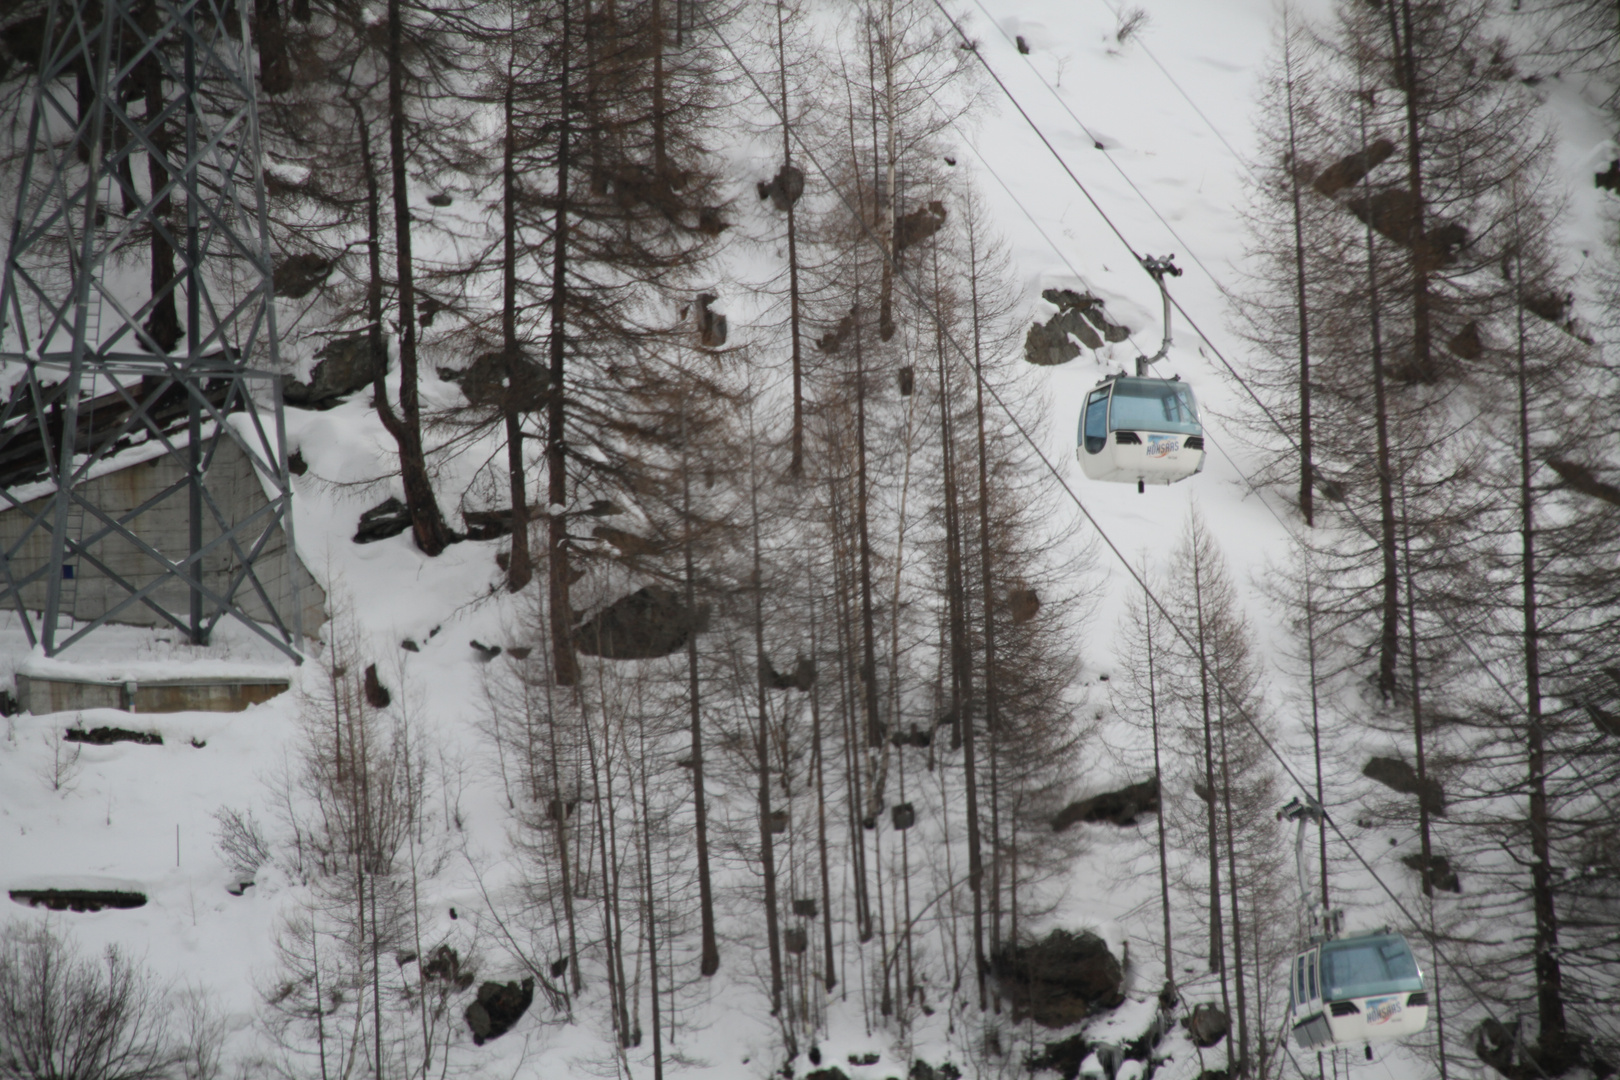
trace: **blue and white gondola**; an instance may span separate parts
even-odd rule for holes
[[[1296,955],[1290,970],[1290,1022],[1296,1045],[1306,1049],[1345,1044],[1368,1044],[1402,1038],[1420,1032],[1427,1024],[1429,1005],[1425,984],[1410,946],[1402,935],[1385,930],[1323,941]]]

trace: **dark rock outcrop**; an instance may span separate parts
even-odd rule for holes
[[[1217,1044],[1229,1033],[1230,1021],[1226,1013],[1214,1005],[1205,1003],[1197,1006],[1181,1021],[1196,1046],[1207,1049]]]
[[[1446,856],[1431,853],[1428,872],[1424,872],[1421,852],[1402,856],[1401,862],[1406,866],[1418,872],[1433,889],[1461,894],[1460,878]]]
[[[316,361],[308,384],[291,379],[286,381],[283,392],[285,403],[299,408],[326,409],[333,407],[349,395],[372,386],[375,374],[379,367],[386,369],[388,359],[386,342],[382,345],[380,354],[373,355],[369,332],[332,339],[316,353]]]
[[[535,412],[544,407],[549,395],[550,370],[521,352],[511,357],[502,350],[479,355],[465,370],[458,372],[448,369],[439,369],[440,377],[458,383],[469,403],[476,408],[503,411],[509,408],[522,412]]]
[[[1320,194],[1330,197],[1358,183],[1374,168],[1390,157],[1395,149],[1394,143],[1386,138],[1380,138],[1361,150],[1346,156],[1322,171],[1315,179],[1313,186]]]
[[[1122,1002],[1123,967],[1101,938],[1088,932],[1073,933],[1059,928],[1038,941],[1005,945],[991,957],[991,966],[1003,994],[1013,1005],[1015,1021],[1025,1015],[1045,1027],[1060,1027],[1075,1023],[1099,1008],[1113,1008]]]
[[[1138,816],[1145,813],[1157,813],[1160,808],[1159,787],[1155,777],[1115,791],[1105,793],[1071,803],[1051,819],[1053,832],[1062,832],[1077,822],[1106,823],[1122,826],[1136,825]]]
[[[1085,1033],[1081,1032],[1057,1041],[1046,1043],[1041,1053],[1028,1055],[1025,1059],[1025,1066],[1032,1073],[1045,1070],[1056,1072],[1065,1080],[1075,1080],[1083,1063],[1090,1052],[1090,1045]]]
[[[379,709],[387,708],[391,703],[391,694],[385,686],[380,682],[375,664],[370,664],[365,668],[363,683],[364,695],[369,705],[374,708]]]
[[[13,901],[56,911],[94,912],[107,908],[126,909],[142,907],[147,903],[146,895],[138,892],[114,890],[76,889],[18,889],[8,892]]]
[[[767,689],[782,690],[796,689],[807,693],[815,682],[817,672],[815,660],[803,657],[798,659],[791,673],[782,673],[775,670],[768,657],[762,657],[760,673],[761,682]]]
[[[480,985],[476,1000],[466,1008],[464,1015],[473,1034],[473,1043],[480,1045],[507,1032],[526,1011],[533,999],[534,978],[525,978],[520,985],[515,982],[500,983],[486,982]]]
[[[1425,221],[1422,235],[1418,236],[1418,217],[1410,191],[1405,185],[1390,185],[1346,200],[1345,206],[1362,221],[1393,242],[1412,249],[1432,270],[1454,264],[1469,239],[1469,234],[1465,226],[1455,222]]]
[[[1446,812],[1444,792],[1439,782],[1430,777],[1420,781],[1413,767],[1401,759],[1373,756],[1363,768],[1362,774],[1400,793],[1418,796],[1425,809],[1438,816],[1444,816]]]
[[[272,276],[273,291],[275,296],[291,299],[299,299],[307,295],[326,280],[333,268],[332,261],[312,253],[302,253],[287,257],[276,264]]]
[[[1071,335],[1087,348],[1098,349],[1106,342],[1123,342],[1129,335],[1129,329],[1109,320],[1103,310],[1101,299],[1069,290],[1043,290],[1042,298],[1060,308],[1058,313],[1044,323],[1036,323],[1027,333],[1025,343],[1025,360],[1039,366],[1053,366],[1068,362],[1079,355],[1079,350],[1070,339]]]
[[[1604,171],[1594,174],[1594,187],[1620,194],[1620,159],[1611,160],[1610,166]]]
[[[398,498],[390,497],[382,503],[363,513],[360,518],[353,542],[361,544],[370,543],[397,536],[411,528],[411,518],[407,508]]]
[[[1565,485],[1581,493],[1620,506],[1620,487],[1599,479],[1593,470],[1585,464],[1560,458],[1550,458],[1547,463],[1559,476]]]
[[[153,732],[141,732],[115,727],[98,727],[87,730],[76,728],[67,729],[64,734],[64,740],[94,745],[108,745],[118,742],[131,742],[143,745],[163,745],[163,740],[160,734]]]
[[[1479,331],[1478,321],[1470,321],[1456,334],[1449,339],[1447,347],[1451,353],[1461,359],[1468,360],[1478,359],[1483,353],[1483,344]]]
[[[728,322],[726,316],[713,310],[711,306],[718,298],[714,293],[702,293],[697,296],[695,320],[700,344],[706,348],[720,348],[726,343],[728,335]]]
[[[648,586],[615,601],[574,630],[576,648],[587,655],[619,660],[644,659],[666,656],[685,648],[689,635],[706,629],[707,605],[700,605],[696,611],[688,610],[677,592],[661,586]]]
[[[845,341],[854,335],[856,325],[853,309],[849,314],[845,315],[833,329],[816,339],[815,344],[820,351],[832,354],[838,353]]]
[[[426,961],[422,966],[421,973],[424,980],[436,980],[461,990],[469,988],[474,980],[476,973],[463,967],[458,951],[448,944],[441,944],[430,952]]]
[[[920,208],[897,218],[894,227],[894,251],[897,255],[907,248],[923,241],[935,234],[947,220],[948,212],[942,202],[935,200]]]
[[[786,212],[796,204],[804,190],[805,174],[795,166],[784,164],[770,182],[757,182],[756,187],[761,202],[768,198],[778,211]]]
[[[1014,625],[1020,625],[1033,620],[1040,610],[1041,602],[1039,595],[1033,588],[1010,589],[1007,599],[1009,611]]]
[[[463,510],[462,515],[467,539],[473,541],[484,541],[496,539],[509,535],[513,527],[513,511],[507,507],[487,510]],[[534,515],[534,507],[527,507],[526,520],[532,520]]]

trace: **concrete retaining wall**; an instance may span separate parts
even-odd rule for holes
[[[35,715],[109,707],[135,713],[165,713],[191,711],[235,712],[277,696],[289,688],[288,680],[262,679],[161,679],[142,682],[38,677],[19,673],[16,677],[17,699],[22,709]]]
[[[297,580],[304,635],[315,635],[324,623],[324,592],[300,561],[289,554],[283,530],[274,528],[254,562],[255,575],[289,627],[293,624],[293,581]],[[183,463],[170,454],[86,481],[80,489],[89,501],[115,520],[186,478]],[[223,519],[236,524],[269,507],[260,482],[247,455],[229,438],[222,438],[207,474],[207,485]],[[175,562],[189,554],[189,502],[184,486],[136,518],[136,535]],[[72,567],[73,581],[64,581],[64,601],[72,597],[71,618],[81,623],[96,619],[127,598],[128,592],[82,558]],[[122,538],[108,538],[88,546],[88,551],[138,589],[158,578],[158,566],[143,552]],[[20,579],[50,561],[50,531],[36,528],[11,560],[11,572]],[[221,593],[228,589],[242,562],[227,544],[204,558],[204,586]],[[41,499],[0,512],[0,552],[12,549],[45,500]],[[150,594],[159,605],[182,618],[189,607],[189,589],[172,579]],[[236,591],[236,601],[250,618],[269,623],[269,610],[249,581]],[[169,625],[139,601],[123,608],[112,621],[134,625]],[[47,584],[42,579],[22,589],[24,605],[35,610],[44,610]],[[220,534],[212,514],[205,506],[202,535],[204,544]],[[100,528],[94,516],[86,514],[82,533],[86,539]]]

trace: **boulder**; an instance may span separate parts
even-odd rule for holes
[[[465,1009],[465,1017],[473,1034],[474,1043],[480,1045],[507,1032],[526,1011],[533,999],[534,978],[525,978],[520,985],[514,982],[501,983],[487,982],[480,985],[476,1000]]]
[[[139,892],[119,890],[79,889],[47,889],[17,889],[9,892],[10,899],[33,907],[43,907],[52,911],[97,912],[105,908],[126,909],[142,907],[147,903],[146,895]]]
[[[276,296],[291,299],[300,299],[324,282],[334,266],[330,260],[312,253],[302,253],[287,257],[276,264],[272,276],[273,291]]]
[[[778,672],[767,656],[761,658],[760,669],[761,684],[767,689],[778,690],[786,690],[795,689],[806,692],[810,690],[815,681],[817,672],[815,661],[801,656],[797,661],[791,673]]]
[[[1362,770],[1363,775],[1403,794],[1416,795],[1425,809],[1438,816],[1445,816],[1446,805],[1442,786],[1431,777],[1420,781],[1413,767],[1401,759],[1382,757],[1372,757]]]
[[[375,664],[368,664],[364,671],[363,682],[364,696],[369,705],[376,709],[385,709],[391,704],[391,692],[380,682]]]
[[[1395,144],[1387,138],[1380,138],[1361,150],[1346,156],[1322,171],[1316,178],[1313,185],[1320,194],[1330,197],[1358,183],[1374,168],[1386,160],[1394,153]]]
[[[412,524],[408,508],[398,498],[390,497],[382,503],[363,513],[360,518],[353,542],[361,544],[374,542],[396,536],[410,529]]]
[[[1091,1051],[1086,1033],[1082,1032],[1057,1041],[1046,1043],[1041,1053],[1028,1055],[1025,1060],[1025,1066],[1032,1073],[1045,1070],[1056,1072],[1064,1080],[1075,1080],[1079,1073],[1081,1065]]]
[[[1033,620],[1040,610],[1041,602],[1037,592],[1032,588],[1010,589],[1007,599],[1009,611],[1014,625],[1020,625]]]
[[[720,348],[726,343],[728,335],[728,323],[725,315],[713,310],[712,306],[719,298],[713,293],[702,293],[697,296],[695,321],[700,343],[705,348]]]
[[[816,339],[815,343],[819,351],[831,354],[838,353],[845,341],[852,337],[856,328],[854,310],[845,315],[833,329]]]
[[[163,745],[163,740],[160,734],[153,732],[141,732],[115,727],[98,727],[87,730],[78,728],[66,729],[64,740],[94,745],[108,745],[118,742],[131,742],[143,745]]]
[[[462,517],[466,532],[466,539],[474,541],[484,541],[496,539],[509,535],[512,531],[513,521],[513,511],[509,508],[497,508],[486,510],[463,510]],[[534,507],[525,507],[525,520],[532,520],[534,516]]]
[[[1051,819],[1053,832],[1063,832],[1076,822],[1109,823],[1121,826],[1135,825],[1139,814],[1156,813],[1160,810],[1159,786],[1155,777],[1141,782],[1071,803]]]
[[[1446,856],[1431,853],[1428,871],[1424,873],[1422,853],[1415,853],[1402,856],[1401,863],[1417,872],[1434,889],[1460,894],[1460,878],[1449,862]]]
[[[1411,249],[1433,269],[1452,265],[1470,239],[1466,227],[1455,222],[1425,221],[1423,235],[1417,236],[1418,217],[1410,189],[1404,185],[1390,185],[1347,200],[1344,205],[1358,218],[1391,241]]]
[[[757,182],[756,187],[761,202],[768,198],[778,211],[786,212],[797,203],[804,190],[805,174],[795,166],[784,164],[770,182]]]
[[[440,369],[440,376],[459,384],[470,405],[478,408],[504,412],[508,407],[520,412],[534,412],[543,408],[549,395],[550,370],[521,352],[509,358],[502,350],[481,355],[466,369],[460,372]]]
[[[1594,174],[1594,187],[1620,194],[1620,159],[1614,159],[1605,171]]]
[[[945,223],[948,213],[942,202],[935,200],[920,208],[897,218],[894,227],[894,251],[897,255],[905,249],[934,235]]]
[[[700,605],[696,611],[688,610],[676,591],[660,586],[649,586],[616,600],[574,630],[575,646],[584,654],[615,660],[645,659],[666,656],[685,648],[690,635],[704,631],[707,620],[707,605]]]
[[[1070,339],[1077,339],[1085,348],[1100,349],[1105,342],[1124,341],[1130,333],[1127,328],[1108,319],[1098,298],[1068,290],[1043,290],[1042,298],[1060,308],[1058,313],[1044,323],[1037,323],[1027,332],[1025,344],[1025,360],[1039,366],[1053,366],[1068,362],[1079,355],[1080,351]]]
[[[1480,334],[1478,320],[1469,322],[1456,334],[1449,339],[1447,347],[1451,353],[1461,359],[1468,360],[1478,359],[1483,353],[1483,344]]]
[[[317,354],[308,384],[292,379],[285,381],[283,393],[285,403],[299,408],[326,409],[334,406],[349,395],[372,386],[377,367],[386,369],[388,360],[386,343],[382,347],[381,355],[373,355],[369,332],[332,339]]]
[[[1229,1017],[1215,1005],[1206,1003],[1196,1006],[1189,1015],[1183,1018],[1182,1022],[1196,1046],[1207,1049],[1216,1045],[1227,1035],[1230,1027]]]
[[[1115,1007],[1124,1001],[1122,965],[1101,938],[1085,930],[1077,934],[1058,928],[1039,941],[1005,945],[992,956],[992,970],[1004,994],[1013,1006],[1015,1020],[1025,1016],[1046,1027],[1063,1027],[1085,1018],[1095,1009]]]

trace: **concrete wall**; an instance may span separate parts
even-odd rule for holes
[[[187,711],[236,712],[286,692],[290,685],[287,680],[171,679],[136,683],[58,679],[18,674],[16,678],[17,697],[21,709],[35,715],[110,707],[136,713],[167,713]]]
[[[305,634],[314,635],[325,622],[325,594],[298,558],[289,555],[284,533],[277,525],[254,562],[256,576],[290,628],[293,620],[293,581],[296,574]],[[111,517],[119,517],[185,477],[184,463],[168,455],[89,480],[79,489],[90,502]],[[220,439],[205,481],[222,517],[234,525],[269,505],[249,457],[228,437]],[[133,528],[140,539],[176,562],[189,554],[189,495],[184,487],[141,514]],[[80,623],[98,618],[130,594],[87,562],[77,560],[72,580],[63,582],[64,614],[71,598],[71,617]],[[107,537],[89,546],[88,551],[138,589],[159,578],[158,566],[142,551],[123,537]],[[50,537],[48,530],[36,529],[12,559],[11,573],[23,577],[49,563]],[[204,586],[223,594],[241,562],[228,544],[204,556]],[[12,547],[48,497],[0,512],[0,555]],[[169,580],[150,594],[160,606],[184,619],[189,609],[189,590],[179,581]],[[255,621],[269,622],[267,609],[248,580],[236,592],[236,603]],[[113,621],[135,625],[168,625],[143,603],[125,607]],[[43,578],[23,589],[24,604],[33,610],[44,610],[47,586]],[[205,502],[202,535],[205,544],[221,533]],[[249,552],[269,521],[268,515],[253,525],[250,537],[240,543]],[[100,526],[95,516],[84,514],[82,537],[88,539]],[[205,615],[211,607],[205,596]]]

